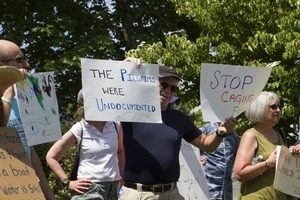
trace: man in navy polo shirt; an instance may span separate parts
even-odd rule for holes
[[[181,80],[173,67],[164,66],[160,66],[159,70],[160,76],[159,80],[161,109],[162,119],[163,123],[146,123],[122,122],[124,136],[123,140],[125,153],[125,162],[123,195],[121,195],[120,200],[147,200],[151,199],[160,200],[178,200],[183,198],[179,193],[176,184],[180,175],[179,154],[182,138],[202,150],[210,152],[214,151],[218,146],[225,135],[233,130],[236,120],[231,117],[221,124],[214,134],[208,136],[202,133],[185,114],[178,110],[172,109],[168,104],[178,90],[178,84]]]

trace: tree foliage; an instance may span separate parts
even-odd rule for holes
[[[151,44],[146,44],[136,49],[127,52],[127,56],[134,56],[141,57],[146,62],[154,62],[160,59],[162,63],[176,67],[183,78],[182,91],[179,95],[182,99],[183,105],[188,110],[199,105],[199,75],[201,67],[201,63],[214,63],[263,67],[274,61],[281,61],[280,65],[273,68],[272,73],[264,90],[269,90],[274,91],[281,97],[282,105],[282,118],[279,125],[288,133],[295,133],[298,129],[289,127],[292,124],[298,124],[299,131],[299,100],[300,96],[299,91],[300,85],[299,81],[300,35],[299,4],[295,1],[242,1],[238,0],[232,1],[201,1],[171,0],[175,5],[176,11],[180,16],[184,16],[189,19],[197,23],[199,33],[199,37],[194,40],[186,33],[179,35],[171,35],[167,37],[165,44],[158,42]],[[237,129],[240,135],[249,125],[242,115],[240,116]],[[290,137],[290,141],[296,138]]]
[[[24,52],[31,65],[31,69],[36,72],[55,71],[56,91],[63,122],[70,121],[76,108],[75,100],[77,93],[81,87],[80,58],[114,59],[122,60],[129,55],[142,58],[144,62],[153,63],[160,63],[175,66],[184,80],[181,84],[181,89],[179,95],[181,99],[180,109],[188,113],[200,104],[199,91],[201,63],[217,63],[263,67],[274,61],[281,61],[280,65],[273,68],[271,75],[264,90],[274,90],[281,98],[283,107],[282,112],[282,119],[279,125],[287,132],[294,132],[297,130],[289,128],[291,124],[299,124],[300,96],[299,92],[300,84],[299,78],[300,62],[300,12],[298,0],[279,1],[241,0],[226,1],[222,0],[207,0],[203,1],[191,0],[170,0],[166,1],[154,0],[114,0],[110,1],[80,0],[47,0],[43,1],[25,0],[12,1],[8,0],[1,0],[0,38],[11,40],[22,46]],[[43,161],[44,166],[51,183],[60,199],[68,198],[69,193],[61,187]],[[237,130],[240,135],[249,125],[242,115],[238,119]],[[61,160],[66,168],[71,169],[73,151]],[[201,112],[195,112],[190,115],[199,125],[203,124],[201,117]],[[40,144],[38,153],[43,157],[50,146]],[[70,128],[68,123],[62,123],[63,130]]]

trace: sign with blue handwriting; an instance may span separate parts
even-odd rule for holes
[[[125,61],[103,60],[82,58],[81,61],[82,81],[85,115],[85,120],[104,121],[142,122],[162,123],[161,114],[158,77],[159,69],[158,64],[147,64],[143,63],[139,70],[136,66],[137,63]]]
[[[223,122],[228,116],[236,117],[245,111],[248,106],[256,99],[265,86],[271,73],[272,67],[256,67],[240,66],[215,64],[202,63],[201,69],[200,86],[200,90],[201,108],[204,121],[210,121]]]

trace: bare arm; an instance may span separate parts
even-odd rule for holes
[[[59,140],[51,147],[46,156],[46,160],[49,166],[55,174],[61,181],[68,177],[64,170],[62,168],[58,161],[63,155],[68,150],[76,143],[76,137],[71,133],[73,132],[68,131],[68,132],[64,134],[60,140]],[[86,179],[79,179],[81,180],[70,181],[68,185],[68,188],[81,194],[85,192],[84,191],[88,190],[91,184],[90,180]]]
[[[118,135],[118,150],[117,154],[118,158],[118,162],[120,174],[122,177],[122,178],[119,183],[121,187],[123,184],[123,180],[125,164],[125,157],[123,143],[123,133],[122,126],[119,126]]]
[[[38,177],[40,182],[39,183],[44,195],[46,199],[47,200],[55,200],[55,197],[53,192],[51,188],[50,188],[44,173],[40,160],[34,148],[32,146],[31,148],[31,160],[34,171],[35,169],[36,174]]]
[[[122,126],[120,126],[118,132],[118,153],[117,151],[118,157],[118,162],[120,171],[120,175],[123,177],[124,172],[125,158],[123,144],[123,133]]]
[[[269,169],[270,168],[275,167],[276,163],[276,150],[273,152],[265,162],[260,162],[254,165],[251,165],[251,162],[255,155],[254,155],[258,144],[255,136],[252,132],[248,131],[247,131],[243,133],[237,153],[236,158],[234,165],[234,174],[238,181],[245,181],[253,179],[259,176]],[[269,166],[267,166],[266,162],[267,162]]]
[[[65,179],[67,176],[58,161],[63,155],[65,153],[76,143],[76,137],[69,131],[63,135],[61,139],[56,142],[49,150],[46,156],[46,160],[49,166],[53,171],[57,177],[61,180]]]
[[[9,86],[4,92],[2,97],[1,98],[3,105],[3,109],[5,121],[4,123],[7,124],[11,111],[13,100],[13,99],[15,95],[14,89],[13,86]]]
[[[224,138],[219,137],[215,134],[208,135],[202,134],[197,137],[197,138],[190,142],[192,144],[202,150],[210,153],[214,151],[219,145],[223,139]]]
[[[236,119],[232,117],[225,119],[225,122],[220,123],[220,125],[217,132],[218,132],[219,136],[217,134],[216,132],[213,134],[208,135],[204,134],[199,135],[197,138],[190,142],[192,144],[202,150],[208,152],[213,152],[219,145],[223,139],[221,136],[223,136],[232,132],[235,126],[236,120]]]

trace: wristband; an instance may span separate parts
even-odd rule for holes
[[[268,162],[266,161],[265,160],[265,164],[268,168],[269,170],[270,168],[270,166]]]
[[[13,102],[10,100],[4,97],[1,97],[1,99],[11,106],[13,105]]]
[[[227,135],[225,134],[221,135],[218,130],[218,129],[214,132],[216,132],[217,137],[222,138],[223,138]]]

